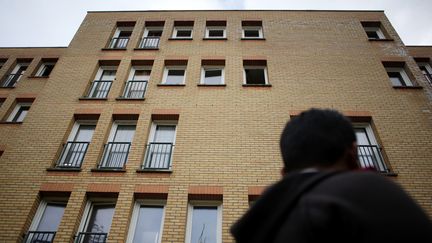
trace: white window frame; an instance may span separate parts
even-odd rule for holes
[[[35,76],[38,77],[47,77],[50,75],[46,76],[42,76],[42,74],[44,70],[44,69],[47,65],[51,65],[55,66],[56,62],[43,62],[40,67]]]
[[[93,80],[100,81],[112,81],[116,80],[117,74],[117,72],[118,66],[100,66],[95,76],[95,79]],[[100,79],[102,76],[104,70],[114,70],[116,71],[116,75],[114,79],[112,80],[100,80]]]
[[[186,233],[186,243],[191,243],[192,225],[193,210],[194,206],[216,206],[217,208],[217,224],[216,222],[217,227],[216,231],[217,235],[217,243],[222,243],[222,209],[223,211],[222,202],[220,201],[212,201],[191,200],[188,204],[187,220]]]
[[[164,71],[162,82],[162,84],[167,84],[166,82],[168,77],[168,74],[169,70],[184,70],[184,72],[183,81],[180,83],[178,84],[185,84],[187,71],[187,66],[185,65],[183,66],[165,66]],[[177,85],[175,84],[168,84],[170,85]]]
[[[399,72],[405,84],[406,85],[401,84],[400,86],[403,87],[409,87],[414,86],[413,82],[412,82],[407,73],[403,67],[385,67],[387,73],[390,72]],[[391,82],[390,80],[390,76],[389,79],[390,83]],[[398,87],[400,87],[399,86],[395,86]],[[393,85],[392,82],[391,84]]]
[[[65,208],[66,208],[68,200],[67,198],[53,197],[48,197],[50,198],[45,198],[41,199],[41,200],[34,216],[32,220],[32,222],[29,228],[29,231],[36,231],[36,230],[39,225],[46,208],[49,203],[65,204]]]
[[[246,65],[248,66],[243,66],[243,84],[248,85],[256,85],[254,84],[248,84],[247,82],[246,73],[246,69],[264,69],[264,72],[265,84],[262,85],[267,85],[269,84],[267,70],[267,66],[252,66]]]
[[[22,107],[29,107],[29,111],[30,110],[32,103],[30,102],[21,102],[17,103],[12,111],[8,117],[6,121],[8,122],[12,122],[14,117],[15,117],[21,108]],[[19,122],[23,122],[25,118],[24,116],[24,119],[21,121],[16,121]]]
[[[156,133],[156,129],[158,125],[162,125],[175,126],[174,138],[172,142],[173,144],[174,145],[175,145],[177,133],[178,121],[176,120],[154,120],[151,125],[149,139],[147,143],[148,144],[152,142],[154,142],[154,140]],[[173,146],[173,150],[174,152],[174,148]]]
[[[364,123],[359,122],[361,123],[353,123],[353,127],[356,128],[361,128],[366,130],[366,133],[368,137],[370,140],[371,145],[374,145],[379,146],[378,142],[377,141],[373,130],[370,123],[368,123],[362,122]]]
[[[112,38],[118,38],[120,34],[121,31],[129,31],[133,32],[134,26],[120,26],[122,27],[117,27],[115,32]],[[130,35],[129,38],[131,37]],[[132,36],[132,33],[131,34]]]
[[[88,226],[90,216],[93,210],[93,206],[96,205],[110,205],[114,204],[114,215],[115,213],[115,208],[117,204],[116,199],[114,198],[94,198],[87,200],[87,202],[84,211],[82,215],[81,221],[77,233],[84,232],[84,231]],[[110,233],[108,232],[104,232],[108,235]]]
[[[205,37],[206,38],[211,39],[226,38],[226,26],[206,26]],[[210,29],[211,30],[222,30],[223,32],[223,36],[213,37],[209,36]]]
[[[129,229],[126,243],[132,243],[135,235],[136,225],[138,220],[139,210],[141,206],[162,206],[163,210],[160,228],[160,234],[158,243],[161,243],[162,239],[164,223],[165,219],[166,205],[166,200],[142,199],[140,199],[135,201],[131,218],[129,226]]]
[[[386,39],[386,38],[380,27],[364,27],[365,32],[370,32],[372,31],[376,32],[379,38],[377,39]],[[368,39],[372,39],[374,38],[370,38]]]
[[[201,71],[201,77],[200,84],[213,85],[218,85],[225,84],[225,75],[224,66],[220,66],[216,65],[215,66],[211,65],[205,65],[207,66],[202,66]],[[221,83],[217,84],[209,84],[205,83],[205,72],[208,70],[221,70]]]
[[[108,142],[113,142],[114,137],[117,131],[119,125],[137,125],[137,121],[135,120],[115,120],[112,125],[108,139],[107,143]],[[136,130],[136,126],[135,128],[134,135],[135,135]],[[133,140],[135,136],[133,136],[132,140]]]
[[[172,36],[173,39],[192,39],[193,37],[193,26],[174,26]],[[191,32],[190,36],[188,37],[177,37],[177,32],[180,30],[190,30]]]
[[[161,33],[162,36],[164,27],[162,26],[151,26],[149,27],[145,27],[144,29],[143,38],[148,37],[149,37],[148,35],[149,31],[162,31],[162,35]]]
[[[431,63],[425,62],[417,62],[417,65],[420,67],[425,67],[425,69],[426,69],[428,73],[432,75],[432,68],[430,64]]]
[[[263,30],[262,26],[242,26],[242,38],[245,39],[262,39],[264,38],[263,34]],[[246,37],[245,34],[245,30],[258,30],[259,34],[259,36],[257,37]]]
[[[135,65],[136,66],[132,66],[130,71],[129,74],[127,81],[133,81],[133,77],[135,76],[135,72],[138,70],[145,70],[150,71],[150,73],[148,77],[147,81],[149,81],[151,74],[152,70],[152,66],[148,66],[148,65],[141,66]],[[134,80],[137,81],[142,81],[140,80]]]
[[[68,137],[67,143],[68,142],[74,142],[74,140],[78,131],[79,127],[82,125],[94,125],[96,130],[97,122],[97,120],[76,120],[72,128]],[[92,141],[87,141],[90,143]],[[93,135],[92,138],[91,140],[93,139]],[[95,131],[94,129],[93,133]]]

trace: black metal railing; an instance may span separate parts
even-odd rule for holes
[[[93,81],[91,85],[87,96],[85,97],[88,98],[106,98],[110,90],[112,83],[112,81],[96,80],[94,81]]]
[[[380,172],[385,173],[389,172],[389,170],[386,165],[383,158],[380,147],[376,145],[359,145],[357,146],[358,152],[358,157],[360,165],[363,168],[372,168]]]
[[[108,233],[104,233],[86,232],[80,232],[75,238],[75,243],[104,243],[106,242]]]
[[[123,98],[136,99],[140,99],[144,98],[145,93],[147,86],[148,81],[143,81],[129,80],[131,81],[127,81],[126,84],[123,96],[121,97]]]
[[[131,37],[115,37],[117,38],[112,38],[108,48],[113,49],[123,49],[127,47],[128,42],[130,38]]]
[[[56,232],[54,231],[29,231],[26,235],[24,239],[23,243],[52,243],[56,234]]]
[[[124,168],[125,163],[126,164],[131,144],[130,142],[110,142],[105,145],[104,151],[101,162],[99,166],[99,168],[104,169],[120,169]]]
[[[19,80],[22,75],[23,74],[8,74],[10,75],[6,75],[1,84],[0,87],[7,87],[7,88],[11,87],[15,87],[16,84]]]
[[[173,143],[149,143],[147,146],[146,155],[143,169],[148,170],[167,170],[171,168],[171,160],[173,148]]]
[[[57,167],[64,168],[80,168],[88,148],[89,142],[67,142],[64,146],[61,154],[57,162]]]
[[[432,84],[432,74],[424,73],[424,75],[426,79],[429,83],[431,86]]]
[[[160,37],[143,37],[141,40],[141,41],[138,48],[141,49],[159,49]]]

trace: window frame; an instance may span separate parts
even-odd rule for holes
[[[376,27],[370,26],[365,26],[363,27],[366,34],[368,33],[366,32],[372,32],[372,31],[376,33],[378,37],[377,39],[386,39],[386,37],[384,33],[381,28],[382,27],[374,26]],[[376,40],[376,38],[370,38],[368,35],[368,39],[371,40]]]
[[[94,205],[110,205],[114,204],[114,212],[113,217],[114,217],[116,205],[117,205],[117,201],[116,198],[94,198],[87,200],[80,222],[77,233],[83,232],[87,231],[83,231],[88,227],[88,225],[93,208]],[[107,233],[108,236],[111,229],[111,226],[109,230],[109,231],[103,233]],[[112,225],[112,220],[111,223]]]
[[[217,207],[217,213],[216,232],[217,236],[216,241],[218,243],[222,243],[222,235],[223,207],[223,203],[222,201],[218,201],[196,200],[190,200],[188,203],[187,220],[186,229],[186,233],[185,242],[187,243],[191,243],[192,231],[192,223],[193,211],[195,206],[204,206]]]
[[[411,87],[415,86],[413,82],[411,80],[407,72],[404,67],[385,67],[386,72],[388,79],[389,77],[390,84],[394,87]],[[390,72],[398,72],[400,75],[402,79],[402,81],[401,85],[394,85],[391,80],[389,75],[387,74]]]
[[[83,125],[94,125],[95,127],[95,129],[93,131],[92,137],[88,143],[91,143],[91,141],[93,138],[94,133],[96,129],[97,124],[97,120],[76,120],[70,132],[68,137],[67,142],[76,142],[75,139],[76,136],[80,126]]]
[[[264,39],[263,28],[262,26],[242,26],[242,39]],[[245,34],[245,30],[258,30],[258,35],[259,33],[258,37],[247,37]]]
[[[126,243],[132,243],[134,238],[137,224],[138,220],[139,210],[142,206],[162,206],[162,210],[163,210],[160,228],[160,235],[158,243],[162,243],[163,230],[165,221],[166,207],[166,200],[146,199],[136,199],[134,203],[132,214],[130,220]]]
[[[186,80],[187,69],[187,65],[174,65],[172,66],[166,66],[164,67],[164,71],[163,75],[162,84],[171,85],[184,85]],[[171,70],[184,70],[184,73],[182,82],[177,84],[171,84],[166,82],[168,77],[168,72]]]
[[[226,35],[226,26],[206,26],[205,34],[205,38],[210,39],[214,39],[227,38]],[[223,31],[223,35],[222,36],[214,37],[210,36],[209,33],[212,30],[221,30]]]
[[[224,85],[225,83],[225,67],[220,65],[203,65],[201,69],[201,75],[200,84],[207,85]],[[221,70],[221,83],[217,84],[209,84],[205,83],[205,73],[208,69],[212,70],[218,69],[216,70]]]
[[[135,65],[133,66],[132,66],[129,72],[128,78],[127,81],[147,81],[147,83],[150,79],[152,71],[152,66],[148,65]],[[142,70],[150,71],[150,73],[147,80],[135,80],[133,79],[135,76],[136,71],[139,71]]]
[[[41,199],[38,207],[30,225],[28,231],[36,231],[38,226],[39,226],[40,222],[48,204],[50,203],[65,204],[65,209],[66,209],[68,201],[68,199],[67,198],[57,197],[47,197],[49,198],[45,198]],[[64,215],[65,214],[63,214],[62,219]]]
[[[35,75],[35,77],[49,77],[49,76],[53,70],[56,64],[56,62],[42,62],[38,70]],[[48,65],[52,65],[53,67],[49,75],[42,75],[43,71],[44,73],[44,68]]]
[[[427,71],[429,75],[432,75],[432,65],[428,62],[417,62],[417,66],[418,64],[419,68],[422,67],[424,67]]]
[[[149,37],[148,34],[151,31],[160,31],[162,32],[160,37],[159,35],[159,39],[160,38],[162,37],[163,33],[164,26],[146,26],[148,27],[144,27],[143,38]]]
[[[124,125],[129,126],[134,125],[135,127],[134,133],[131,139],[131,145],[135,136],[137,121],[135,120],[116,120],[114,121],[113,121],[109,135],[107,140],[107,144],[109,142],[113,142],[114,138],[115,134],[116,135],[119,124],[120,126]]]
[[[129,31],[131,32],[131,36],[130,34],[129,39],[130,39],[133,33],[134,26],[117,26],[115,31],[112,37],[112,39],[115,38],[119,38],[120,33],[123,31]],[[120,38],[124,38],[126,37],[122,37]]]
[[[243,84],[246,85],[269,85],[267,69],[267,66],[261,65],[245,65],[247,66],[243,66]],[[261,69],[261,67],[264,71],[264,75],[265,83],[263,84],[248,84],[247,81],[246,69]]]
[[[193,37],[193,26],[174,26],[173,28],[172,37],[170,38],[175,39],[192,39]],[[177,35],[178,31],[182,31],[185,30],[190,30],[191,32],[190,36],[188,37],[177,37]]]
[[[9,115],[6,121],[9,122],[18,123],[23,122],[27,115],[20,121],[14,121],[15,118],[18,114],[22,107],[29,107],[28,112],[30,111],[32,104],[32,102],[17,102],[15,106],[11,113]]]

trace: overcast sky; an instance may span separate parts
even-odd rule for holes
[[[45,46],[67,46],[84,18],[87,11],[92,10],[149,10],[204,9],[218,10],[227,9],[251,9],[318,10],[326,9],[337,10],[385,10],[386,14],[406,45],[432,45],[432,0],[308,0],[0,0],[0,47]]]

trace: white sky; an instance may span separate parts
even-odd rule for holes
[[[202,9],[220,10],[225,9],[275,9],[298,10],[310,9],[315,10],[327,9],[336,10],[385,10],[386,14],[406,45],[432,45],[432,0],[298,0],[0,0],[0,47],[45,46],[67,46],[84,18],[88,10],[169,10]]]

